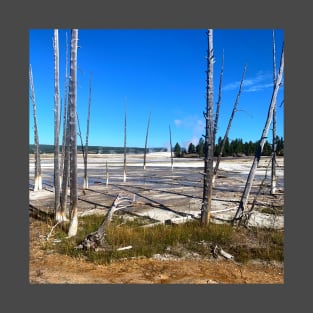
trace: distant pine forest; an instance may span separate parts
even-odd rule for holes
[[[245,142],[241,139],[228,140],[228,138],[225,143],[222,155],[225,157],[230,156],[236,157],[245,156],[254,156],[258,147],[258,141],[254,142],[251,141]],[[190,143],[187,148],[181,147],[177,142],[173,147],[173,153],[175,157],[204,157],[204,139],[201,137],[197,145]],[[120,154],[124,153],[124,147],[93,146],[88,146],[88,154]],[[284,155],[284,138],[276,136],[276,154],[280,156]],[[54,153],[54,145],[40,144],[40,154],[49,153]],[[272,143],[266,141],[263,148],[262,155],[265,156],[270,156],[272,153]],[[143,154],[145,149],[141,147],[126,147],[126,153],[137,154]],[[223,138],[219,137],[214,148],[214,156],[218,156],[222,145]],[[147,148],[147,153],[156,152],[166,152],[168,148],[162,147],[155,147],[153,148]],[[34,144],[29,144],[29,154],[34,153]],[[78,146],[77,149],[78,153],[82,153],[82,146]],[[60,145],[60,152],[62,148]]]
[[[88,146],[88,154],[119,154],[124,153],[124,147],[117,147],[97,146]],[[54,153],[54,145],[40,144],[40,148],[39,149],[41,154],[45,154]],[[136,147],[127,147],[126,150],[127,153],[138,154],[144,153],[144,148]],[[167,149],[163,147],[161,148],[147,148],[148,152],[158,152],[167,151]],[[34,144],[30,144],[29,147],[29,154],[31,154],[35,152],[34,148],[35,148]],[[82,148],[81,146],[77,146],[77,151],[78,153],[82,153]],[[62,146],[60,146],[60,151],[62,150]]]

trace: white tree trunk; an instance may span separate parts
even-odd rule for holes
[[[252,166],[251,167],[243,193],[240,202],[239,206],[235,215],[233,219],[233,224],[237,220],[241,220],[241,219],[246,208],[246,204],[247,204],[255,174],[262,152],[264,144],[266,140],[268,131],[272,120],[273,112],[276,103],[276,99],[279,88],[282,80],[284,68],[284,46],[282,49],[280,69],[275,84],[271,100],[265,125],[257,149]]]
[[[146,133],[145,144],[144,153],[144,157],[143,168],[145,172],[146,169],[146,162],[147,148],[148,136],[150,124],[150,122],[151,112],[149,115],[147,128]]]
[[[126,141],[126,133],[127,135],[126,130],[126,111],[125,113],[124,128],[124,163],[123,178],[123,182],[126,182],[126,148],[127,150],[126,146],[127,148]]]
[[[212,183],[214,186],[215,180],[219,166],[226,142],[227,138],[228,140],[228,135],[231,127],[232,121],[236,112],[243,84],[246,70],[246,64],[243,71],[241,82],[237,96],[228,124],[221,147],[219,153],[214,169]]]
[[[55,198],[54,205],[55,217],[60,209],[60,180],[59,157],[59,140],[60,118],[60,102],[59,79],[59,46],[58,31],[56,28],[54,31],[54,39],[53,43],[54,51],[54,180]]]
[[[34,154],[35,158],[35,164],[34,185],[34,191],[38,191],[42,189],[42,185],[41,166],[40,154],[39,143],[38,128],[37,123],[36,106],[35,95],[33,78],[31,64],[29,67],[29,76],[31,92],[31,97],[33,105],[34,128],[34,142],[35,150]]]
[[[77,56],[78,34],[78,30],[73,28],[72,32],[71,47],[71,55],[70,78],[69,100],[70,122],[70,214],[69,212],[70,219],[70,223],[69,227],[68,236],[69,237],[75,236],[77,233],[78,221],[77,201],[78,203],[77,186],[77,133],[76,129],[77,119],[77,112],[76,108],[77,102]]]
[[[273,196],[276,192],[276,146],[277,148],[276,139],[276,100],[275,103],[273,111],[273,116],[272,143],[272,161],[271,182],[271,193]],[[275,87],[276,75],[276,50],[275,46],[274,29],[272,33],[273,39],[273,79],[274,85]]]
[[[172,142],[171,129],[169,125],[170,140],[170,153],[171,157],[170,155],[171,159],[171,170],[173,173],[173,153]]]
[[[204,171],[203,194],[201,212],[201,225],[208,225],[210,218],[211,203],[212,197],[212,189],[213,167],[213,159],[214,147],[213,136],[214,132],[213,115],[214,90],[213,71],[214,56],[213,51],[213,30],[209,28],[208,33],[208,45],[207,68],[207,76],[206,111],[204,115],[206,121],[205,146]]]

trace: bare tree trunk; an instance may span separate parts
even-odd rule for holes
[[[54,208],[55,220],[59,220],[57,216],[60,214],[60,179],[59,156],[59,140],[60,118],[60,101],[59,78],[59,46],[58,31],[56,28],[54,31],[54,181],[55,197]]]
[[[84,184],[83,188],[86,189],[88,188],[88,175],[87,170],[88,160],[88,143],[89,133],[90,115],[91,96],[92,90],[92,76],[90,73],[90,88],[88,106],[88,112],[87,123],[86,138],[85,145],[84,164]]]
[[[69,181],[69,169],[70,164],[69,155],[70,152],[69,147],[70,143],[69,124],[69,107],[68,102],[69,93],[68,95],[69,89],[68,66],[68,38],[66,32],[66,58],[65,77],[65,81],[64,104],[63,127],[62,150],[61,166],[62,174],[61,184],[60,207],[60,215],[57,219],[58,222],[67,221],[66,212],[67,199],[68,195]]]
[[[219,114],[221,101],[222,89],[222,82],[224,67],[224,52],[223,50],[222,59],[222,63],[220,75],[219,86],[219,91],[217,105],[215,117],[214,122],[214,131],[213,137],[214,137],[213,141],[215,145],[216,137],[216,136],[218,125]]]
[[[171,129],[169,125],[170,140],[170,146],[171,160],[171,169],[173,173],[173,153],[172,142]]]
[[[63,175],[64,161],[65,151],[65,147],[66,129],[67,111],[67,101],[64,101],[63,116],[63,125],[62,142],[61,154],[60,165],[60,185],[62,185]]]
[[[67,32],[66,35],[66,60],[65,65],[66,63],[65,70],[65,83],[64,100],[63,121],[63,125],[62,144],[62,148],[60,164],[60,172],[61,170],[60,179],[61,185],[62,187],[63,178],[64,164],[65,152],[66,146],[65,148],[66,140],[67,122],[68,102],[68,41]],[[61,192],[62,194],[62,189]]]
[[[40,154],[39,139],[37,123],[36,108],[35,94],[34,87],[32,71],[31,64],[29,67],[29,76],[31,92],[31,97],[33,105],[34,126],[34,145],[35,149],[34,154],[35,158],[35,162],[34,183],[34,191],[37,191],[42,189],[42,185],[41,166]]]
[[[127,148],[126,143],[126,113],[125,111],[124,127],[124,163],[123,178],[123,182],[126,182],[126,152]]]
[[[204,173],[203,197],[201,211],[201,225],[209,225],[211,207],[212,193],[213,164],[214,143],[213,128],[213,111],[214,93],[213,70],[214,57],[213,52],[213,29],[208,29],[208,39],[207,74],[207,88],[206,111],[204,115],[206,122],[205,144]]]
[[[223,154],[224,149],[228,136],[235,113],[237,109],[238,104],[241,92],[245,74],[246,70],[246,64],[243,71],[241,82],[237,96],[231,115],[222,143],[218,156],[214,169],[212,182],[215,183],[215,180],[219,166],[220,161]]]
[[[147,148],[148,136],[150,124],[150,122],[151,112],[149,115],[147,128],[145,141],[144,156],[143,168],[145,171],[146,167],[146,160]]]
[[[272,143],[272,160],[271,179],[271,193],[273,196],[276,192],[276,149],[277,145],[276,140],[276,100],[275,102],[273,112],[273,123],[272,136],[273,134]],[[273,79],[274,85],[275,87],[276,75],[276,51],[275,44],[274,29],[272,33],[273,39]]]
[[[235,215],[233,219],[233,225],[237,220],[241,220],[243,216],[243,212],[245,211],[255,174],[262,152],[264,144],[266,140],[268,131],[272,120],[273,112],[276,103],[276,99],[277,95],[282,79],[284,68],[284,43],[283,45],[281,57],[281,62],[279,72],[275,84],[270,104],[266,121],[256,152],[253,163],[248,176],[244,191],[241,198],[239,206]]]
[[[82,137],[80,125],[78,113],[76,111],[77,120],[78,134],[79,138],[80,136],[81,146],[83,157],[83,161],[85,158],[85,149]]]
[[[57,217],[57,221],[67,221],[66,212],[66,207],[68,192],[69,177],[70,165],[70,141],[69,120],[70,119],[69,112],[69,108],[67,111],[67,122],[65,126],[66,127],[64,148],[64,162],[62,180],[60,203],[60,215],[61,216]]]
[[[69,212],[70,220],[70,224],[68,232],[68,238],[77,235],[78,221],[78,217],[77,204],[78,200],[77,187],[77,137],[76,125],[77,119],[76,115],[77,97],[77,56],[78,34],[78,29],[73,29],[72,32],[71,45],[70,80],[69,99],[70,127],[70,208]]]

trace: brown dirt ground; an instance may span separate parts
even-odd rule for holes
[[[83,259],[79,259],[64,255],[59,254],[51,250],[45,250],[43,247],[44,240],[43,236],[47,234],[44,223],[40,221],[30,218],[29,229],[29,282],[32,284],[284,284],[284,270],[283,265],[278,263],[266,264],[259,262],[251,262],[247,264],[240,264],[233,261],[223,260],[200,260],[196,259],[186,260],[174,260],[136,259],[119,261],[108,265],[99,265],[88,262]]]

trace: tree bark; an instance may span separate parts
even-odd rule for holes
[[[215,180],[219,166],[220,161],[223,154],[224,149],[226,141],[228,137],[228,136],[235,113],[237,109],[238,104],[241,92],[245,74],[246,70],[246,64],[243,71],[241,82],[235,103],[229,121],[224,137],[218,156],[214,169],[212,182],[215,183]]]
[[[66,212],[67,200],[68,196],[70,163],[69,156],[70,151],[69,147],[70,143],[69,124],[70,115],[69,114],[69,103],[68,99],[69,95],[69,88],[68,65],[68,38],[66,32],[66,55],[65,78],[64,106],[63,127],[62,152],[61,164],[62,164],[61,168],[62,172],[61,186],[60,207],[60,216],[57,217],[57,221],[67,221]]]
[[[151,112],[149,115],[147,127],[145,142],[144,155],[143,169],[145,170],[146,168],[146,160],[147,148],[148,136],[150,124],[150,122]]]
[[[70,137],[69,122],[70,118],[69,113],[69,107],[67,110],[67,121],[65,127],[66,127],[65,136],[64,141],[65,139],[64,150],[64,163],[63,170],[61,191],[60,202],[60,216],[57,216],[57,221],[66,221],[68,220],[66,216],[66,208],[68,193],[69,182],[70,160]]]
[[[271,193],[273,196],[276,192],[276,180],[277,182],[276,175],[276,150],[277,146],[276,139],[276,106],[277,108],[276,101],[275,102],[273,112],[273,116],[272,143],[272,157],[271,184]],[[273,39],[273,79],[274,85],[275,87],[276,75],[276,51],[275,44],[274,29],[272,33]]]
[[[60,168],[61,174],[60,172],[61,182],[61,187],[63,183],[64,162],[66,146],[66,135],[67,129],[68,101],[68,87],[69,89],[68,82],[68,41],[67,32],[66,34],[66,53],[65,70],[64,99],[63,121],[63,126],[62,143],[62,147],[60,164]],[[62,187],[61,189],[61,198],[62,196]],[[62,208],[62,203],[61,205],[61,210]]]
[[[213,70],[214,57],[213,50],[213,30],[209,28],[208,33],[208,46],[207,67],[206,106],[206,111],[204,115],[206,121],[205,144],[204,173],[203,198],[202,204],[201,211],[201,225],[203,226],[209,224],[211,205],[212,193],[213,163],[214,144],[213,139],[213,109],[214,93]]]
[[[70,133],[70,211],[69,209],[70,223],[68,233],[68,238],[77,235],[78,221],[78,217],[77,204],[78,200],[77,187],[77,136],[76,125],[77,119],[76,115],[77,97],[77,56],[78,34],[78,29],[72,29],[71,48],[70,75],[69,103],[70,121],[69,119]]]
[[[33,78],[31,64],[29,67],[29,76],[31,92],[31,97],[33,105],[34,128],[34,145],[35,149],[34,153],[35,161],[34,184],[34,191],[37,191],[42,189],[42,184],[41,167],[40,152],[39,139],[37,122],[36,107],[35,95]]]
[[[251,167],[243,193],[236,213],[233,219],[233,225],[237,221],[242,219],[244,211],[245,211],[248,199],[254,178],[257,167],[260,160],[264,144],[266,140],[268,131],[272,120],[274,107],[275,107],[277,94],[281,83],[284,69],[284,44],[283,44],[280,67],[278,75],[275,84],[270,104],[266,121],[257,149],[255,155],[253,163]]]
[[[60,179],[59,156],[59,140],[60,118],[60,101],[59,78],[59,46],[58,31],[56,28],[54,31],[54,91],[54,181],[55,197],[54,206],[55,220],[58,220],[57,214],[58,216],[60,213]]]

